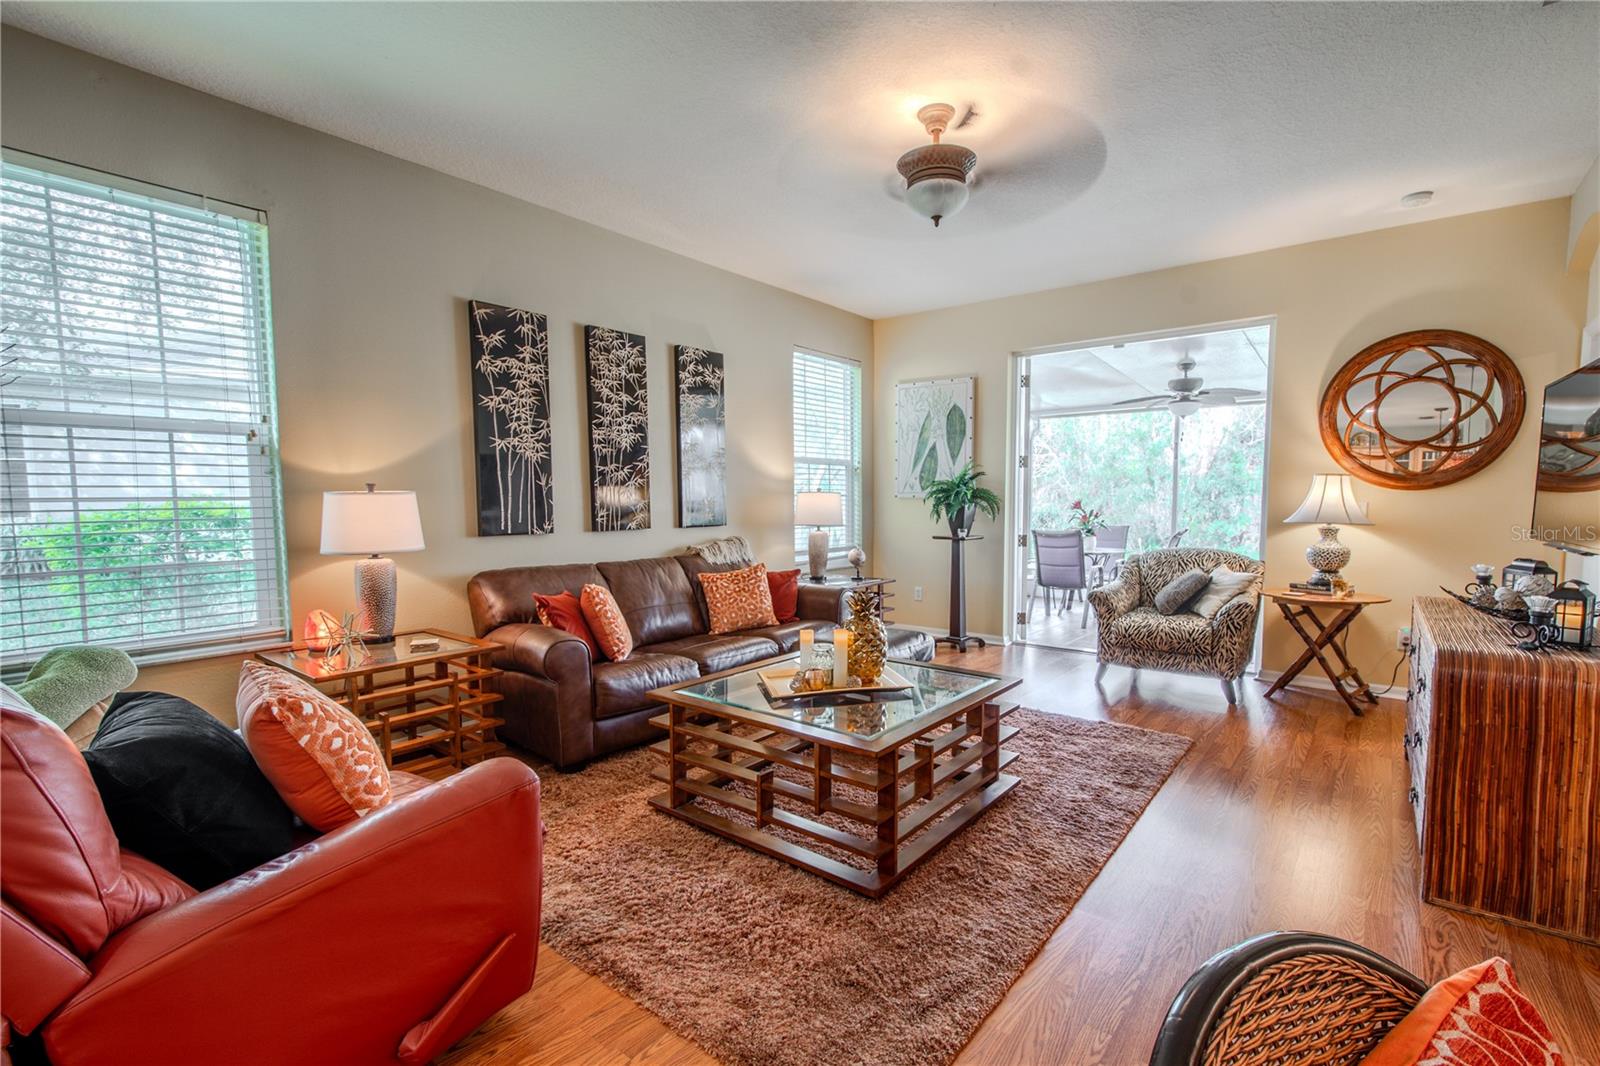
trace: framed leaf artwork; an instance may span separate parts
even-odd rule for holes
[[[585,329],[585,365],[591,488],[591,524],[594,532],[650,529],[650,469],[648,439],[648,398],[644,336],[586,324]]]
[[[921,497],[933,481],[950,477],[972,459],[973,437],[974,377],[965,377],[900,383],[896,386],[895,493],[897,497]]]
[[[727,524],[724,358],[721,353],[676,344],[673,349],[673,375],[676,404],[676,437],[679,526],[684,527],[713,527]]]
[[[547,323],[545,315],[480,301],[468,301],[479,536],[552,533],[553,529],[551,430],[548,388],[549,353]]]

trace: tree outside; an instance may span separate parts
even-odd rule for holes
[[[1187,528],[1184,545],[1228,548],[1254,557],[1259,552],[1261,496],[1265,449],[1265,407],[1254,404],[1204,408],[1177,423],[1178,473],[1176,514],[1173,505],[1174,417],[1164,410],[1059,417],[1039,420],[1031,449],[1033,503],[1032,524],[1035,529],[1067,529],[1073,501],[1103,510],[1108,524],[1130,524],[1129,551],[1142,551],[1160,546],[1175,529]]]

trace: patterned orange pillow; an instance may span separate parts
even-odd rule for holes
[[[583,615],[601,650],[612,662],[626,659],[633,651],[633,638],[625,619],[613,595],[603,585],[587,584],[582,587],[579,599]]]
[[[778,624],[764,563],[742,569],[724,572],[706,572],[699,574],[710,615],[710,631],[713,635]]]
[[[240,732],[255,761],[289,807],[310,826],[325,833],[384,806],[392,801],[390,776],[381,751],[367,727],[356,716],[305,681],[281,669],[254,661],[241,665],[237,704]]]
[[[1432,1066],[1565,1066],[1563,1056],[1542,1016],[1517,986],[1510,965],[1504,958],[1496,957],[1459,972],[1433,986],[1415,1006],[1362,1061],[1362,1066],[1413,1066],[1422,1062]]]

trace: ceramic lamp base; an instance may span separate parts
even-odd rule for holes
[[[396,565],[391,559],[374,556],[357,561],[355,571],[355,588],[357,607],[355,625],[366,643],[386,643],[393,640],[397,593]]]
[[[1343,580],[1342,569],[1350,560],[1352,551],[1338,540],[1338,526],[1324,525],[1317,527],[1321,538],[1306,549],[1306,558],[1315,571],[1310,583],[1318,585],[1332,585]]]
[[[825,529],[817,528],[812,531],[808,539],[808,558],[810,579],[814,582],[822,582],[826,580],[826,572],[830,543],[829,533]]]

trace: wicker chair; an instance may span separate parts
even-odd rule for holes
[[[1149,1066],[1355,1066],[1412,1007],[1428,988],[1422,980],[1392,962],[1356,944],[1336,938],[1305,932],[1273,932],[1249,939],[1214,956],[1189,978],[1172,1004],[1152,1050]]]

